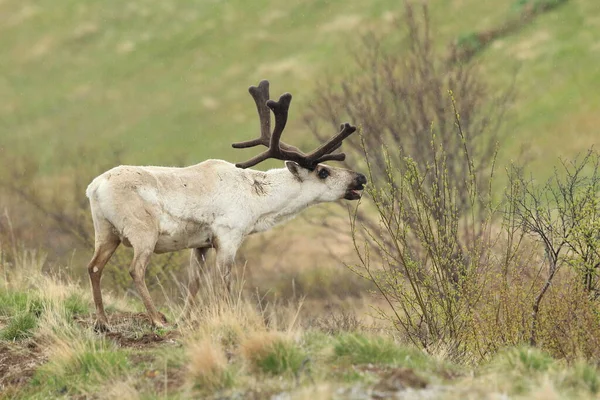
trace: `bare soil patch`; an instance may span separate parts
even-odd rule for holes
[[[184,386],[185,382],[186,370],[181,368],[175,368],[171,367],[163,371],[146,371],[146,377],[151,379],[151,381],[156,393],[176,393]]]
[[[153,329],[150,321],[145,313],[132,313],[119,312],[107,314],[109,320],[110,332],[105,333],[105,337],[110,339],[117,343],[120,347],[127,348],[141,349],[163,345],[177,345],[176,339],[180,337],[180,333],[176,331],[169,331],[163,334],[159,334]],[[77,322],[82,326],[93,329],[95,320],[93,316],[89,318],[78,319]]]
[[[39,366],[48,360],[42,349],[32,340],[17,342],[0,342],[0,391],[4,394],[17,392],[20,387],[28,383]],[[111,332],[106,333],[105,337],[113,341],[122,348],[145,349],[168,345],[179,345],[176,339],[180,337],[180,333],[176,331],[169,331],[163,334],[154,331],[148,319],[144,313],[115,313],[109,316],[109,321],[111,328]],[[94,317],[87,318],[77,318],[75,322],[85,327],[93,328]],[[170,385],[172,381],[174,386],[179,385],[180,377],[174,376],[167,379]]]
[[[146,333],[141,336],[142,337],[130,336],[122,332],[108,332],[106,336],[117,343],[120,347],[133,348],[139,349],[157,346],[163,344],[176,344],[173,338],[179,336],[176,332],[170,332],[163,336],[161,336],[155,333]]]
[[[379,393],[396,392],[409,388],[424,389],[429,384],[425,379],[419,376],[410,368],[394,368],[383,375],[381,380],[375,385],[374,390]]]
[[[37,367],[46,361],[46,357],[36,343],[32,341],[26,341],[17,343],[0,342],[0,392],[10,392],[27,383],[33,375]]]

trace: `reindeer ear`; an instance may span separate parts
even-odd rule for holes
[[[287,168],[295,177],[301,181],[302,181],[302,179],[300,173],[301,168],[299,164],[293,161],[285,161],[285,164]]]

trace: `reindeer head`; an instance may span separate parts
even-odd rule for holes
[[[261,145],[268,147],[264,152],[244,162],[235,164],[240,168],[249,168],[269,158],[284,160],[288,170],[314,194],[317,201],[323,202],[341,199],[356,200],[361,197],[361,192],[368,181],[364,175],[350,170],[328,166],[321,163],[327,161],[345,161],[345,153],[331,154],[341,146],[343,140],[356,131],[356,127],[346,123],[341,125],[340,132],[312,152],[305,154],[297,148],[281,141],[281,136],[287,122],[288,112],[292,97],[290,93],[285,93],[279,97],[279,101],[269,100],[269,82],[263,79],[258,86],[250,86],[249,91],[255,101],[261,125],[261,136],[255,139],[232,144],[233,148],[246,148]],[[275,126],[272,133],[270,127],[270,114],[271,110],[275,117]]]
[[[287,168],[306,188],[315,198],[315,201],[322,202],[335,201],[341,199],[356,200],[361,198],[361,192],[367,182],[366,177],[362,174],[346,169],[333,167],[323,164],[319,164],[313,169],[304,168],[294,161],[286,161],[285,164]]]

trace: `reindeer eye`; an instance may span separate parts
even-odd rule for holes
[[[318,172],[318,176],[320,179],[324,179],[328,177],[330,174],[328,170],[323,168]]]

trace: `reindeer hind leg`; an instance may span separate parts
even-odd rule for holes
[[[108,331],[108,320],[104,310],[100,284],[103,270],[105,266],[120,244],[120,238],[113,233],[112,225],[107,220],[100,218],[94,216],[95,238],[95,249],[94,254],[87,267],[90,278],[92,289],[92,293],[96,310],[96,314],[95,329],[99,331]]]
[[[145,283],[145,275],[146,269],[157,242],[158,234],[155,230],[145,226],[143,229],[131,229],[136,235],[127,235],[128,239],[132,246],[134,251],[134,256],[129,271],[138,292],[147,310],[151,323],[156,327],[164,327],[167,323],[166,317],[162,314],[158,312],[152,300],[149,292]]]

